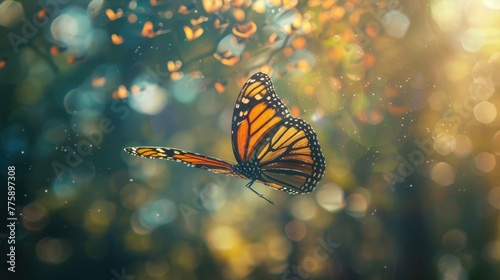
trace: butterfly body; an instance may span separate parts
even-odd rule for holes
[[[243,163],[239,163],[232,166],[232,169],[234,173],[238,175],[242,175],[243,177],[248,179],[252,181],[253,180],[257,180],[261,174],[262,171],[257,162],[253,162],[253,163],[249,162],[245,162]]]
[[[292,194],[307,193],[311,192],[324,175],[326,163],[315,132],[309,124],[302,119],[292,117],[287,108],[281,101],[276,94],[271,80],[267,74],[258,71],[244,85],[237,99],[233,114],[231,136],[233,150],[237,163],[233,164],[219,159],[177,149],[160,147],[131,147],[124,150],[136,156],[157,159],[164,159],[182,162],[190,166],[209,170],[213,172],[245,178],[251,181],[246,186],[263,198],[265,198],[250,187],[256,181],[273,188],[281,190]]]

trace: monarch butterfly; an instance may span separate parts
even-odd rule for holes
[[[255,181],[264,184],[274,189],[278,189],[294,195],[311,192],[324,175],[325,169],[325,160],[315,132],[309,124],[301,119],[292,117],[289,111],[276,94],[270,77],[266,73],[258,72],[249,78],[242,88],[237,99],[233,113],[231,136],[233,152],[238,163],[234,164],[216,158],[172,148],[160,147],[129,147],[124,150],[135,156],[153,159],[165,159],[184,163],[189,166],[208,170],[212,172],[241,177],[251,181],[245,186],[268,202],[273,203],[251,187]]]

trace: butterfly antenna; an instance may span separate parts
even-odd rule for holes
[[[253,180],[251,181],[245,186],[249,189],[256,194],[256,195],[270,203],[274,205],[274,203],[268,199],[262,194],[258,192],[251,187],[252,185],[255,181],[256,180]]]

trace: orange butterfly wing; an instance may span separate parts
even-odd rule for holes
[[[248,79],[248,80],[243,86],[236,101],[235,107],[233,112],[232,127],[232,142],[234,155],[238,162],[248,161],[251,155],[262,140],[265,134],[285,118],[290,117],[289,111],[275,93],[273,83],[267,74],[259,72]]]
[[[325,160],[318,142],[316,135],[310,125],[298,118],[290,118],[283,121],[270,139],[270,140],[260,146],[256,154],[256,158],[261,168],[261,172],[259,180],[272,187],[286,191],[291,194],[308,193],[312,191],[323,176],[325,171]]]
[[[189,166],[208,170],[215,173],[220,173],[228,175],[238,175],[233,172],[231,163],[212,157],[201,155],[197,153],[183,151],[178,149],[161,147],[130,147],[125,149],[125,151],[135,156],[153,159],[164,159],[183,163]]]

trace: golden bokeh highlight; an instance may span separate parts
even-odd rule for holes
[[[338,211],[344,207],[345,203],[344,196],[344,192],[341,187],[334,183],[331,182],[319,187],[315,194],[317,203],[328,212],[334,212]]]
[[[306,196],[301,196],[294,198],[291,202],[291,213],[294,217],[303,221],[309,220],[316,216],[317,212],[317,205],[312,197]]]
[[[480,122],[484,124],[488,124],[492,122],[497,116],[497,110],[495,106],[495,105],[490,102],[486,101],[480,101],[474,108],[474,115],[476,119]]]
[[[236,8],[234,9],[232,14],[236,21],[241,22],[245,20],[246,16],[245,12],[242,9]]]
[[[441,186],[447,186],[453,183],[455,178],[455,174],[452,166],[449,164],[445,162],[441,162],[434,164],[431,168],[430,175],[432,180]]]
[[[474,157],[474,161],[476,168],[483,172],[490,172],[495,168],[496,164],[496,158],[493,154],[486,152],[481,152]]]
[[[496,240],[489,242],[486,247],[486,250],[487,256],[496,262],[500,262],[500,241]]]
[[[255,0],[257,1],[253,1],[252,5],[252,9],[256,12],[260,14],[262,14],[266,12],[267,8],[266,9],[266,4],[264,0]]]
[[[459,134],[459,135],[454,136],[454,141],[453,152],[456,156],[460,158],[464,158],[471,154],[473,150],[473,148],[471,140],[467,136],[463,134]]]
[[[364,217],[368,208],[369,204],[367,198],[363,195],[359,193],[353,193],[347,197],[346,202],[345,211],[352,216],[358,218]]]
[[[449,154],[455,149],[456,145],[456,141],[455,137],[451,134],[446,132],[442,132],[437,135],[434,141],[434,150],[440,154],[443,155],[447,155]]]
[[[114,204],[108,201],[104,200],[98,200],[91,205],[85,216],[84,221],[85,228],[89,231],[93,233],[102,233],[106,231],[116,214],[116,209]]]
[[[492,138],[491,142],[492,150],[495,154],[495,155],[500,156],[500,131],[497,131]]]
[[[219,11],[222,7],[223,5],[223,1],[221,0],[203,0],[202,2],[204,10],[208,13],[210,14]]]
[[[275,237],[270,239],[267,243],[268,248],[269,256],[275,260],[284,261],[288,258],[289,255],[292,251],[292,247],[290,241],[285,238],[286,237],[281,236],[277,236]]]
[[[449,96],[446,92],[442,91],[435,91],[429,96],[428,101],[429,107],[434,110],[440,112],[445,110],[448,106],[450,97]]]
[[[187,269],[193,269],[197,267],[199,263],[199,258],[195,251],[192,247],[187,244],[183,242],[184,243],[176,244],[170,251],[171,258],[175,261],[178,265]]]
[[[460,81],[466,78],[469,71],[469,66],[467,62],[463,60],[459,59],[455,59],[448,61],[445,65],[445,74],[449,81],[457,82]]]
[[[241,241],[240,234],[234,228],[226,226],[219,226],[209,230],[206,235],[206,239],[209,246],[213,249],[217,251],[227,251],[233,249],[237,247]]]

